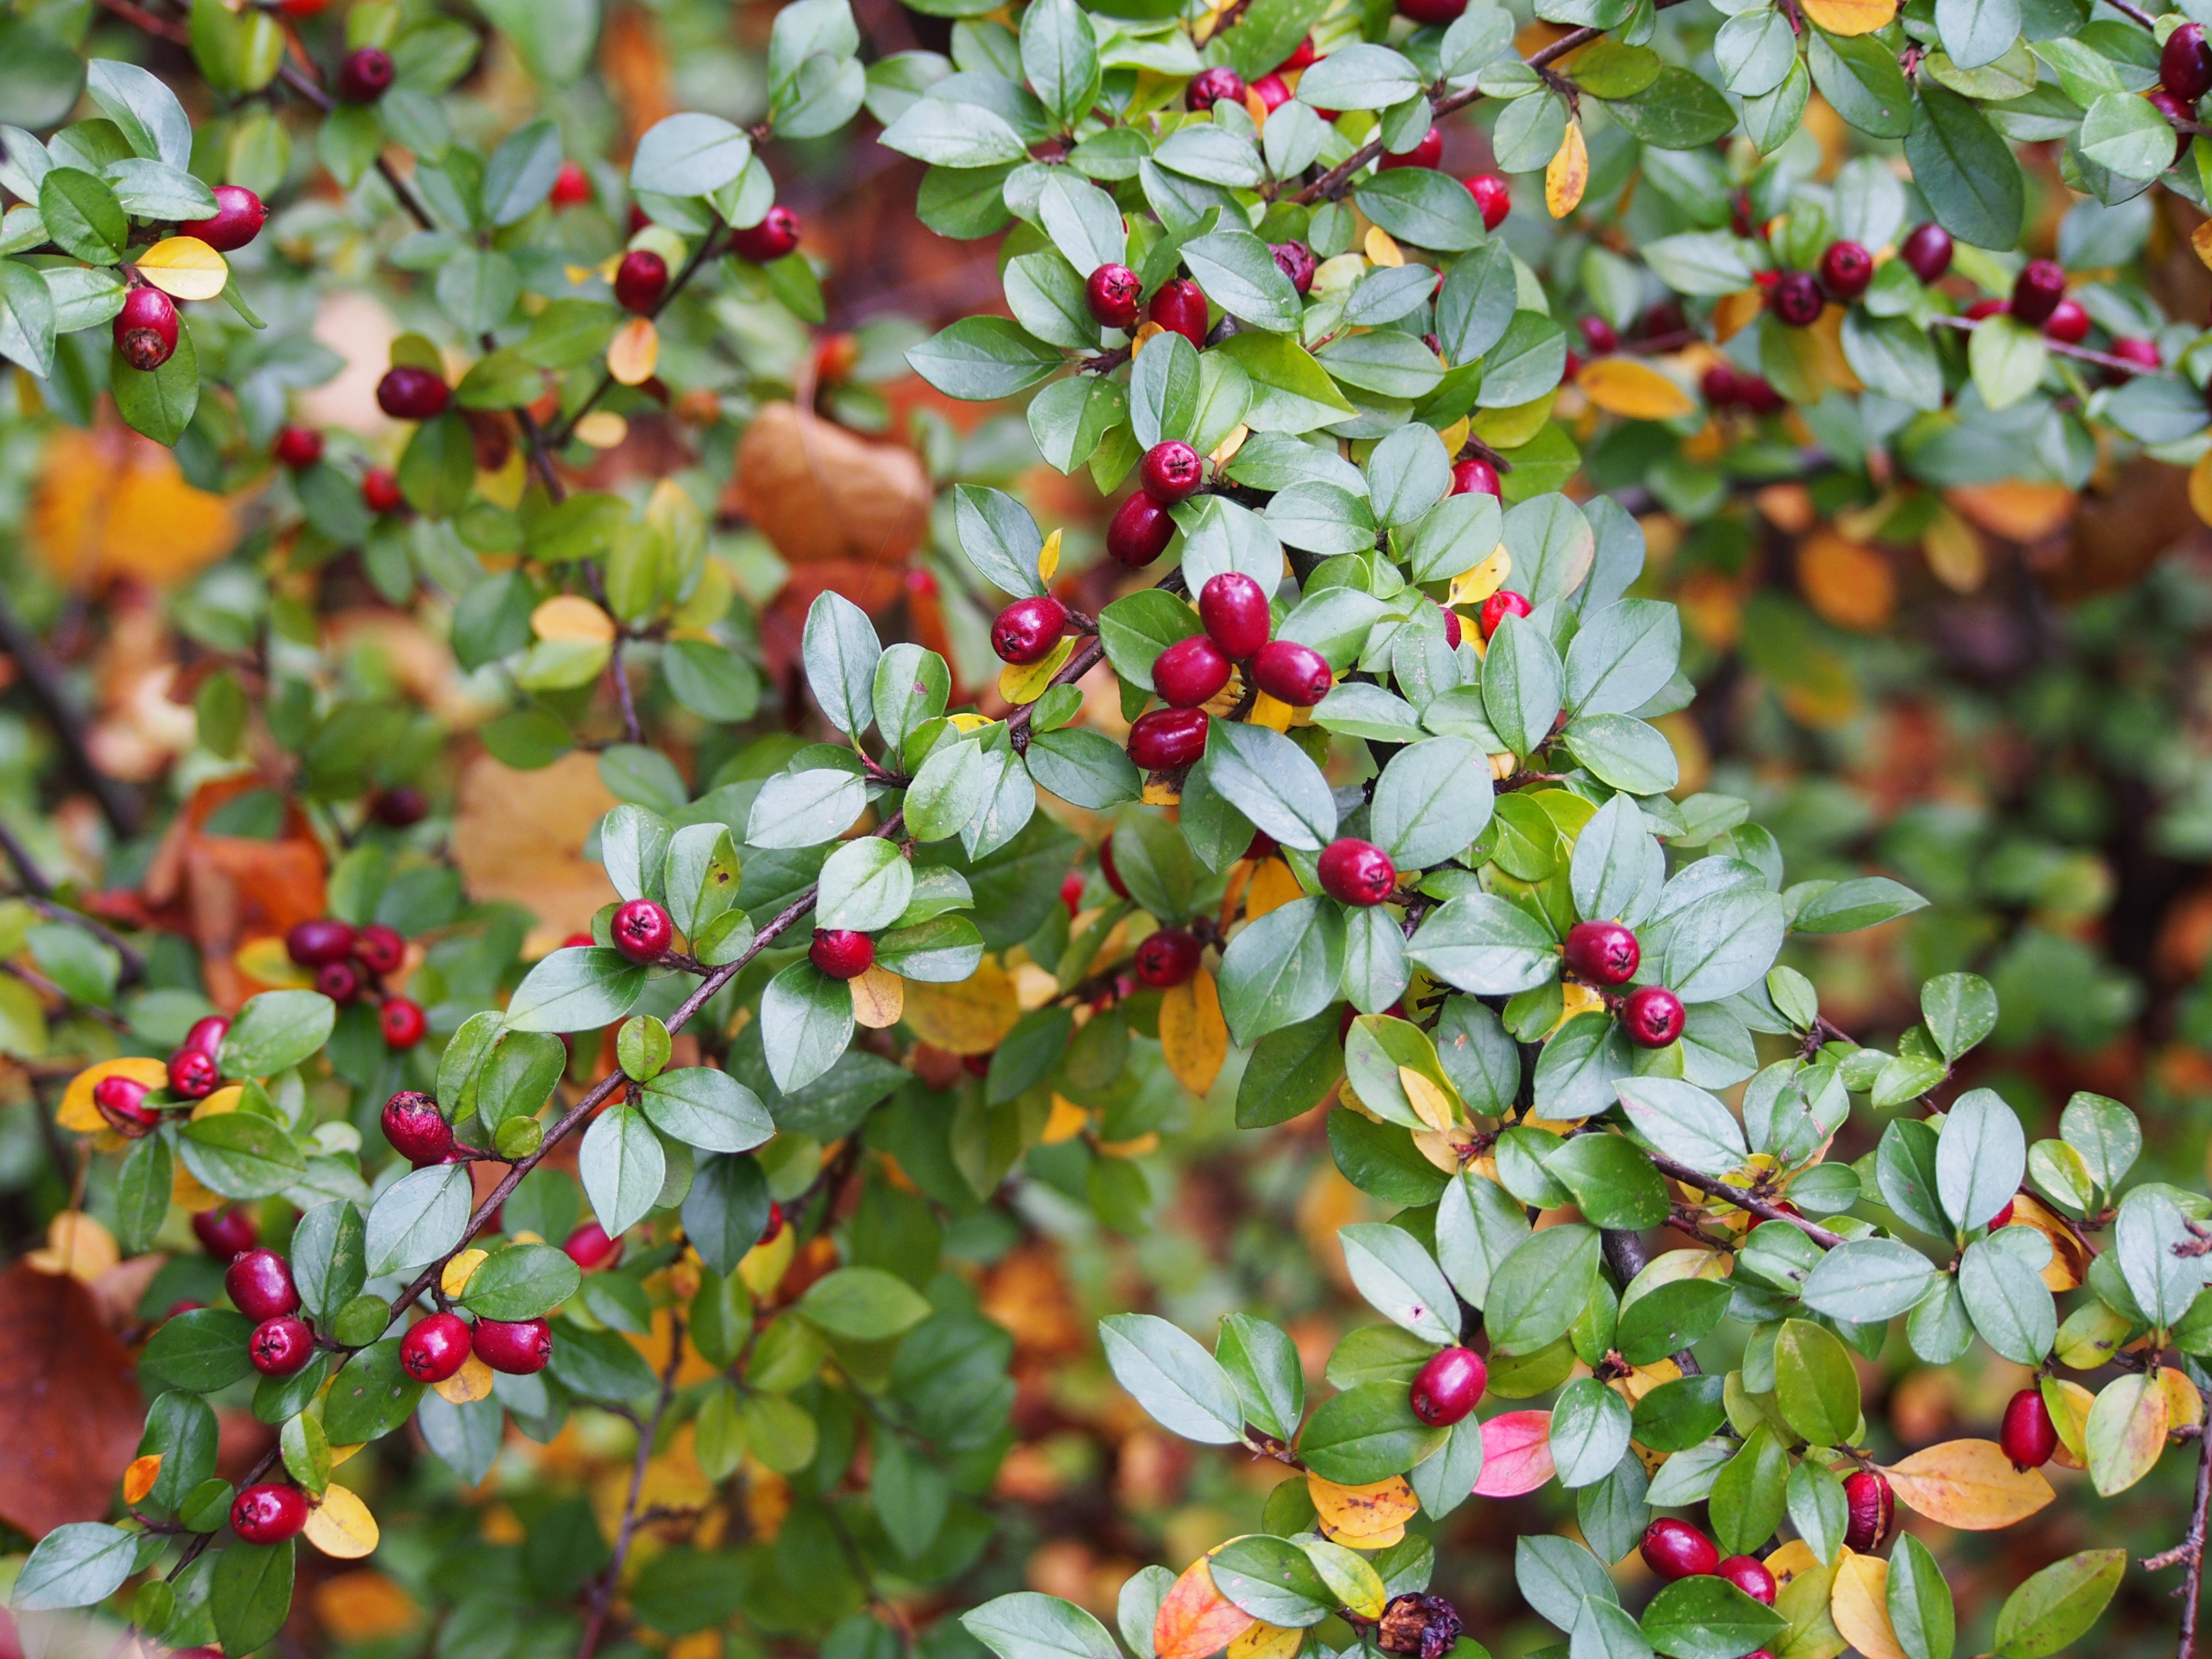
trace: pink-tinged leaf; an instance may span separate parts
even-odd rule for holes
[[[1538,1489],[1553,1478],[1555,1468],[1550,1445],[1551,1413],[1539,1410],[1504,1413],[1482,1424],[1484,1461],[1481,1475],[1472,1489],[1475,1495],[1496,1498],[1514,1497]]]

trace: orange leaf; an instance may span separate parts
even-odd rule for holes
[[[954,983],[912,983],[906,988],[903,1019],[921,1040],[957,1054],[982,1054],[994,1049],[1023,1013],[1011,977],[994,957],[986,956],[969,979]]]
[[[2039,540],[2054,533],[2072,520],[2080,506],[2080,496],[2067,486],[2010,480],[1990,484],[1951,487],[1943,493],[1948,503],[1980,527],[2008,540],[2025,542]]]
[[[149,284],[174,299],[191,301],[211,300],[221,294],[228,281],[228,266],[221,253],[196,236],[173,236],[145,248],[132,263]]]
[[[1586,144],[1578,120],[1569,120],[1562,143],[1547,167],[1545,188],[1547,210],[1553,219],[1564,218],[1575,210],[1582,200],[1589,176],[1589,161]]]
[[[134,1505],[143,1501],[151,1491],[158,1477],[163,1460],[163,1454],[156,1453],[143,1455],[134,1460],[125,1471],[122,1486],[123,1498],[126,1504]]]
[[[1158,1022],[1164,1054],[1171,1071],[1192,1092],[1203,1095],[1212,1086],[1226,1055],[1228,1036],[1213,977],[1201,966],[1192,979],[1164,993]]]
[[[618,633],[613,619],[594,602],[580,595],[562,594],[545,600],[533,610],[531,620],[532,630],[538,638],[552,642],[611,645]]]
[[[1669,377],[1647,363],[1633,358],[1611,356],[1583,366],[1577,377],[1576,386],[1601,410],[1626,418],[1642,420],[1668,420],[1688,414],[1696,407],[1687,393]]]
[[[1927,1448],[1884,1469],[1899,1503],[1942,1524],[1969,1531],[2002,1528],[2046,1506],[2056,1494],[2039,1470],[2016,1471],[1995,1442],[1964,1438]]]
[[[1402,1534],[1404,1525],[1419,1510],[1419,1500],[1403,1476],[1393,1476],[1382,1481],[1358,1486],[1339,1486],[1310,1472],[1306,1480],[1322,1535],[1332,1541],[1358,1548],[1386,1547]]]
[[[327,1632],[341,1643],[355,1644],[400,1635],[415,1626],[420,1612],[406,1590],[387,1576],[371,1569],[342,1573],[315,1586],[311,1601],[317,1619]]]
[[[1713,317],[1717,341],[1724,343],[1759,316],[1765,309],[1764,290],[1754,287],[1722,296],[1716,304]]]
[[[1849,541],[1825,526],[1800,544],[1796,557],[1799,585],[1814,611],[1839,627],[1860,630],[1876,629],[1889,621],[1896,599],[1894,579],[1887,559],[1876,550]]]
[[[1152,1636],[1157,1659],[1205,1659],[1242,1635],[1255,1620],[1221,1595],[1211,1577],[1207,1558],[1202,1557],[1184,1571],[1159,1606]]]
[[[357,1494],[344,1487],[334,1484],[326,1489],[319,1504],[310,1512],[303,1532],[308,1541],[325,1554],[340,1559],[356,1559],[368,1555],[377,1547],[380,1534],[375,1518]]]
[[[1551,1412],[1537,1410],[1504,1413],[1482,1424],[1485,1464],[1472,1492],[1485,1497],[1512,1497],[1539,1489],[1553,1477],[1555,1467],[1550,1446]]]
[[[1840,1634],[1867,1659],[1908,1659],[1895,1634],[1887,1607],[1888,1563],[1881,1558],[1856,1553],[1846,1549],[1843,1553],[1831,1595],[1830,1613]]]
[[[655,325],[649,317],[634,317],[617,330],[607,352],[608,374],[616,382],[626,386],[639,386],[653,377],[656,368],[659,343]]]

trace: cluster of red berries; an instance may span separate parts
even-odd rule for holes
[[[131,288],[111,326],[114,345],[127,365],[146,373],[156,370],[169,360],[179,342],[179,317],[173,300],[160,289],[143,284]],[[228,185],[215,187],[216,213],[204,220],[179,222],[175,228],[179,235],[195,237],[219,252],[232,252],[253,241],[266,222],[267,210],[255,192],[241,186]]]
[[[1480,1356],[1462,1346],[1442,1349],[1425,1363],[1410,1387],[1409,1401],[1415,1416],[1431,1426],[1448,1426],[1460,1422],[1471,1413],[1486,1389],[1486,1364]]]
[[[1327,695],[1334,682],[1328,660],[1309,645],[1270,637],[1273,623],[1267,594],[1252,577],[1226,571],[1210,578],[1200,593],[1198,610],[1203,632],[1177,641],[1159,653],[1152,667],[1155,689],[1168,707],[1141,714],[1131,728],[1127,747],[1133,763],[1146,771],[1170,770],[1193,763],[1205,750],[1209,720],[1202,707],[1226,687],[1232,665],[1243,667],[1251,684],[1271,697],[1291,707],[1313,707]]]
[[[217,1057],[230,1022],[221,1016],[210,1016],[195,1023],[167,1062],[168,1103],[201,1100],[214,1092],[222,1079]],[[161,1107],[153,1101],[153,1088],[128,1076],[111,1075],[100,1079],[91,1091],[94,1106],[110,1127],[127,1139],[141,1139],[161,1123]]]
[[[1719,410],[1739,404],[1758,416],[1778,413],[1786,402],[1765,378],[1742,371],[1724,361],[1713,363],[1702,374],[1699,386],[1710,409]]]
[[[1204,479],[1204,461],[1191,446],[1176,439],[1155,444],[1145,453],[1139,467],[1139,492],[1126,501],[1109,523],[1106,541],[1108,553],[1118,562],[1131,568],[1151,565],[1165,550],[1176,529],[1167,508],[1196,493]],[[1203,297],[1200,296],[1200,328],[1203,327]]]
[[[289,471],[303,471],[319,464],[325,452],[323,434],[313,428],[288,424],[280,429],[270,447],[273,458]],[[363,474],[359,489],[362,501],[371,513],[380,515],[398,511],[404,502],[396,474],[387,468],[371,467]]]
[[[2203,26],[2191,22],[2179,26],[2166,40],[2160,58],[2160,84],[2146,98],[2177,129],[2174,161],[2177,165],[2185,155],[2192,137],[2184,125],[2196,122],[2197,102],[2212,88],[2212,45],[2208,45]]]
[[[1653,1573],[1669,1582],[1696,1577],[1718,1577],[1765,1606],[1773,1605],[1778,1588],[1772,1573],[1757,1559],[1745,1554],[1722,1559],[1714,1542],[1699,1529],[1678,1518],[1664,1517],[1654,1521],[1644,1529],[1638,1552]]]
[[[1632,930],[1615,921],[1585,921],[1571,927],[1563,945],[1564,966],[1579,981],[1602,989],[1628,983],[1640,964],[1640,945]],[[1686,1024],[1686,1011],[1679,997],[1669,988],[1656,985],[1639,987],[1622,999],[1619,1009],[1625,1035],[1638,1046],[1658,1049],[1679,1039]]]
[[[298,923],[285,934],[288,957],[296,964],[313,970],[315,989],[343,1006],[368,994],[379,998],[379,1024],[386,1044],[395,1048],[411,1048],[427,1035],[427,1018],[420,1006],[410,999],[382,991],[382,980],[398,970],[405,960],[405,940],[391,927],[373,923],[356,928],[331,917]]]

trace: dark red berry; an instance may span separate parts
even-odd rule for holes
[[[1644,986],[1629,994],[1622,1006],[1622,1024],[1625,1033],[1632,1043],[1649,1048],[1663,1048],[1680,1038],[1686,1018],[1682,1003],[1674,992],[1663,987]]]
[[[1127,499],[1110,521],[1106,538],[1107,551],[1119,564],[1133,568],[1150,565],[1165,550],[1176,531],[1176,525],[1166,509],[1141,491]]]
[[[1242,102],[1245,83],[1234,70],[1224,66],[1217,66],[1202,71],[1193,78],[1185,92],[1186,108],[1193,112],[1209,111],[1216,102],[1224,98],[1235,102]]]
[[[1301,70],[1317,61],[1319,55],[1311,34],[1304,36],[1290,57],[1276,66],[1276,72],[1280,73]]]
[[[258,1238],[258,1230],[252,1217],[241,1208],[227,1206],[222,1208],[197,1212],[191,1217],[191,1229],[208,1255],[226,1261],[253,1249]]]
[[[785,1218],[779,1201],[771,1200],[762,1231],[756,1242],[756,1247],[773,1243],[781,1233],[785,1224]],[[963,1059],[972,1059],[975,1056],[967,1056]],[[988,1055],[983,1057],[988,1061]]]
[[[1193,764],[1205,751],[1209,717],[1199,708],[1156,708],[1140,716],[1132,726],[1126,745],[1132,762],[1144,772],[1173,770]]]
[[[1136,274],[1126,265],[1109,263],[1097,267],[1091,272],[1085,284],[1085,301],[1092,318],[1102,325],[1126,331],[1134,329],[1139,313],[1142,287]]]
[[[312,1510],[308,1499],[297,1487],[264,1483],[246,1487],[238,1494],[231,1508],[231,1524],[240,1540],[264,1547],[280,1543],[301,1533]]]
[[[647,313],[657,307],[667,289],[670,273],[662,255],[648,249],[635,249],[624,255],[617,268],[612,286],[617,303],[632,313]]]
[[[196,1021],[189,1029],[179,1047],[187,1049],[195,1049],[217,1059],[230,1024],[227,1018],[213,1014]]]
[[[757,225],[732,232],[732,249],[741,257],[756,264],[766,264],[787,256],[798,246],[801,235],[800,220],[791,210],[780,204],[772,207]]]
[[[388,469],[373,466],[363,475],[361,484],[361,495],[364,504],[373,514],[382,514],[396,511],[404,504],[404,497],[395,473]]]
[[[304,1368],[315,1351],[313,1333],[302,1321],[289,1316],[276,1316],[259,1322],[249,1335],[249,1359],[254,1369],[266,1376],[289,1376]]]
[[[423,1040],[428,1031],[426,1013],[420,1006],[408,998],[387,995],[379,1011],[380,1027],[386,1043],[393,1049],[404,1049],[415,1047]]]
[[[1820,283],[1838,303],[1848,304],[1858,298],[1871,283],[1875,269],[1872,256],[1862,244],[1850,240],[1839,240],[1831,244],[1821,255],[1819,270]]]
[[[160,368],[172,356],[179,341],[179,319],[174,305],[168,295],[149,286],[131,289],[114,319],[112,331],[114,345],[127,364],[146,373]]]
[[[1147,308],[1148,318],[1165,329],[1183,335],[1194,347],[1203,347],[1207,331],[1208,307],[1204,294],[1195,282],[1181,278],[1168,281],[1156,292]]]
[[[471,1353],[471,1331],[467,1322],[451,1312],[436,1313],[412,1325],[402,1338],[399,1351],[400,1364],[408,1376],[419,1382],[432,1384],[446,1381],[459,1372]]]
[[[1203,480],[1203,461],[1191,445],[1175,439],[1155,444],[1146,452],[1139,465],[1139,482],[1145,495],[1164,506],[1182,501],[1195,492]]]
[[[1716,1575],[1730,1583],[1747,1595],[1765,1606],[1772,1607],[1778,1593],[1778,1584],[1773,1574],[1762,1562],[1749,1555],[1736,1555],[1722,1559],[1715,1570]]]
[[[1566,969],[1587,984],[1606,987],[1625,984],[1633,976],[1640,959],[1640,949],[1635,933],[1621,923],[1611,921],[1588,921],[1577,922],[1567,932],[1563,955]]]
[[[1494,231],[1510,212],[1510,187],[1507,180],[1498,173],[1486,173],[1471,176],[1463,181],[1480,210],[1486,229]]]
[[[294,1312],[301,1304],[288,1261],[275,1249],[264,1247],[241,1253],[231,1261],[225,1273],[224,1286],[234,1307],[257,1322]]]
[[[2195,100],[2185,100],[2163,88],[2157,88],[2146,95],[2146,101],[2157,110],[2177,131],[2173,160],[2177,164],[2187,155],[2193,136],[2185,130],[2186,125],[2195,122],[2197,112]]]
[[[358,965],[349,960],[324,963],[315,970],[313,988],[335,1002],[344,1005],[356,1000],[365,987],[365,976]]]
[[[113,1075],[103,1078],[94,1085],[92,1093],[93,1103],[106,1122],[122,1134],[133,1139],[143,1136],[160,1123],[159,1110],[145,1103],[149,1086],[125,1076]]]
[[[1786,402],[1771,383],[1760,375],[1742,376],[1740,380],[1740,395],[1746,406],[1753,415],[1764,416],[1777,413],[1785,406]]]
[[[2108,349],[2109,355],[2136,366],[2142,372],[2154,372],[2162,367],[2162,357],[2155,341],[2140,337],[2122,337],[2113,340]],[[2112,371],[2114,379],[2124,378],[2124,372]]]
[[[329,917],[295,924],[284,936],[289,959],[301,966],[316,967],[343,960],[353,951],[354,930],[349,924]]]
[[[1993,1231],[2012,1224],[2014,1218],[2015,1200],[2008,1200],[2003,1206],[1992,1217],[1988,1224],[1988,1229]]]
[[[1249,90],[1259,98],[1264,110],[1271,112],[1290,100],[1293,94],[1291,88],[1279,73],[1271,73],[1260,77],[1250,83]]]
[[[1379,162],[1379,170],[1390,170],[1401,167],[1433,168],[1441,159],[1443,149],[1442,135],[1439,129],[1432,125],[1412,149],[1401,153],[1386,152]]]
[[[1164,989],[1183,984],[1194,976],[1200,966],[1201,950],[1196,937],[1182,928],[1163,928],[1148,936],[1139,946],[1135,957],[1137,976],[1147,987]]]
[[[318,430],[288,424],[280,429],[273,446],[273,456],[281,465],[296,471],[313,466],[322,458],[325,440]]]
[[[1397,9],[1401,15],[1419,24],[1443,27],[1456,20],[1467,9],[1468,0],[1397,0]]]
[[[1439,605],[1438,608],[1443,621],[1448,646],[1455,651],[1461,645],[1464,637],[1462,619],[1456,611]]]
[[[1080,871],[1071,871],[1063,879],[1060,890],[1060,900],[1072,917],[1081,910],[1084,892],[1086,884],[1085,878]]]
[[[1688,1577],[1714,1574],[1721,1560],[1713,1541],[1692,1524],[1671,1516],[1654,1520],[1644,1530],[1638,1550],[1647,1566],[1660,1577],[1671,1582]]]
[[[1577,351],[1570,349],[1565,353],[1563,368],[1563,383],[1571,384],[1575,381],[1583,361]]]
[[[1790,271],[1783,274],[1768,294],[1767,307],[1778,321],[1790,327],[1805,327],[1818,320],[1824,306],[1819,282],[1808,272]]]
[[[564,161],[550,188],[548,199],[556,210],[583,204],[592,198],[592,188],[588,176],[578,163]]]
[[[1266,643],[1272,623],[1267,597],[1257,581],[1239,572],[1224,572],[1209,579],[1200,592],[1198,610],[1207,635],[1231,661],[1242,661],[1252,656]]]
[[[2078,344],[2087,337],[2091,327],[2091,319],[2086,309],[2079,301],[2069,297],[2060,301],[2043,325],[2043,331],[2046,337],[2063,343]]]
[[[1929,221],[1914,227],[1899,246],[1899,255],[1923,284],[1932,284],[1948,270],[1954,252],[1953,238],[1941,225]]]
[[[2030,262],[2017,276],[2010,297],[2010,313],[2016,320],[2028,327],[2040,329],[2052,314],[2066,293],[2064,270],[2053,260],[2038,259]]]
[[[809,953],[810,960],[822,973],[838,980],[851,980],[866,972],[874,962],[874,944],[868,933],[853,929],[817,929],[814,933]]]
[[[1277,638],[1262,646],[1252,659],[1249,678],[1262,691],[1279,702],[1295,707],[1313,707],[1329,692],[1334,679],[1327,660],[1311,647]]]
[[[396,973],[404,963],[405,957],[405,939],[391,927],[380,923],[370,923],[356,931],[351,945],[351,956],[370,971],[380,975]]]
[[[388,417],[401,421],[428,422],[443,413],[450,403],[451,391],[442,378],[429,369],[402,364],[387,370],[378,384],[376,396],[380,408]]]
[[[1159,653],[1152,668],[1155,690],[1170,708],[1194,708],[1210,701],[1225,687],[1231,673],[1230,660],[1207,635],[1202,634],[1184,638]]]
[[[210,218],[178,223],[178,234],[195,237],[216,251],[227,252],[246,246],[254,240],[267,221],[267,210],[255,192],[236,185],[221,185],[214,187],[217,211]]]
[[[1471,1349],[1452,1346],[1435,1354],[1424,1364],[1410,1388],[1410,1403],[1415,1416],[1431,1426],[1448,1426],[1466,1419],[1478,1404],[1486,1387],[1486,1366],[1483,1358]]]
[[[1725,362],[1713,363],[1700,377],[1700,388],[1709,407],[1712,409],[1726,408],[1740,400],[1741,393],[1738,375],[1733,366]]]
[[[1578,328],[1586,343],[1594,356],[1608,356],[1618,349],[1619,337],[1612,325],[1601,317],[1591,313],[1578,319]]]
[[[648,963],[659,960],[667,951],[673,939],[672,924],[666,910],[650,899],[638,898],[629,901],[617,908],[610,931],[615,948],[632,962]]]
[[[494,1370],[514,1375],[529,1375],[543,1370],[550,1359],[552,1348],[552,1336],[547,1322],[543,1317],[518,1322],[478,1319],[472,1330],[473,1353]]]
[[[1110,890],[1121,899],[1128,900],[1131,896],[1120,876],[1111,853],[1112,836],[1110,832],[1102,842],[1097,851],[1101,872]]]
[[[2058,1438],[2055,1424],[2040,1389],[2033,1385],[2016,1392],[2008,1401],[2002,1417],[1999,1443],[2005,1455],[2021,1470],[2040,1467],[2048,1462],[2057,1450]]]
[[[1847,1505],[1847,1522],[1844,1544],[1856,1553],[1865,1553],[1879,1547],[1888,1536],[1894,1520],[1894,1496],[1888,1481],[1880,1472],[1862,1469],[1845,1476],[1843,1483]]]
[[[1057,599],[1047,595],[1017,599],[1000,611],[991,628],[991,641],[995,653],[1008,664],[1026,665],[1038,662],[1051,654],[1065,634],[1068,621],[1067,608]]]
[[[1323,848],[1317,862],[1318,877],[1324,891],[1341,902],[1359,907],[1370,907],[1383,902],[1396,888],[1397,871],[1389,855],[1373,843],[1352,837],[1340,837]]]
[[[362,46],[351,52],[342,64],[337,82],[337,95],[345,101],[363,105],[378,100],[390,88],[397,76],[394,62],[388,53],[376,46]]]
[[[1469,456],[1456,462],[1452,470],[1451,494],[1456,495],[1480,493],[1502,499],[1502,483],[1495,466],[1488,460],[1480,457]]]
[[[1992,316],[2006,314],[2009,308],[2008,301],[2001,299],[1982,299],[1970,303],[1964,313],[1966,319],[1977,321]]]
[[[441,1164],[454,1146],[453,1131],[430,1094],[404,1090],[390,1097],[381,1112],[380,1125],[388,1143],[416,1168]]]
[[[1318,264],[1312,252],[1303,242],[1292,242],[1270,245],[1272,256],[1277,267],[1291,282],[1296,292],[1304,296],[1310,292]]]
[[[602,1267],[611,1267],[619,1262],[623,1251],[622,1239],[611,1237],[596,1219],[583,1223],[573,1231],[562,1245],[563,1250],[580,1270],[588,1272]]]
[[[167,1073],[170,1092],[185,1100],[200,1100],[213,1093],[220,1083],[220,1073],[215,1058],[198,1048],[179,1048],[167,1060]]]
[[[1512,590],[1500,588],[1485,599],[1479,612],[1479,627],[1486,642],[1492,638],[1505,618],[1510,616],[1524,617],[1531,614],[1533,607],[1525,596]]]
[[[2177,27],[2166,40],[2160,57],[2160,82],[2166,90],[2192,105],[2212,90],[2212,46],[2208,46],[2203,27],[2191,21]]]

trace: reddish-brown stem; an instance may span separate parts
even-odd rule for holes
[[[640,1504],[645,1478],[659,1429],[672,1401],[682,1356],[685,1325],[681,1312],[672,1312],[670,1324],[671,1351],[661,1376],[657,1401],[648,1418],[638,1425],[639,1440],[624,1505],[609,1562],[591,1591],[590,1608],[576,1659],[592,1659],[640,1519]]]

